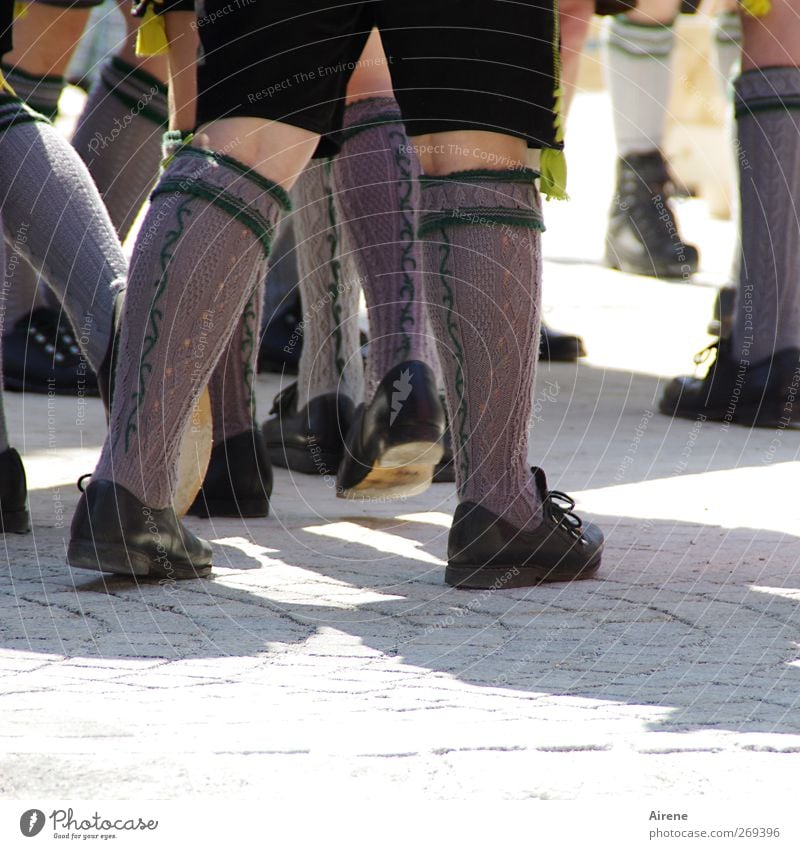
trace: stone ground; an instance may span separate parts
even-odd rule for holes
[[[579,364],[541,368],[530,460],[548,468],[551,485],[576,494],[581,510],[603,525],[608,542],[599,579],[572,585],[473,594],[449,589],[442,582],[448,522],[456,501],[450,484],[405,502],[362,505],[337,499],[326,482],[277,470],[272,516],[261,521],[188,521],[192,529],[215,541],[215,577],[170,589],[69,571],[64,565],[66,533],[78,495],[74,480],[93,467],[105,426],[99,402],[6,395],[11,428],[28,468],[34,529],[30,536],[4,538],[0,565],[0,796],[82,799],[269,798],[347,794],[369,799],[591,799],[669,796],[787,800],[794,795],[800,739],[800,502],[795,498],[800,435],[668,420],[655,411],[665,379],[691,368],[691,354],[709,341],[704,332],[716,284],[725,282],[733,236],[731,223],[710,221],[700,200],[679,206],[684,231],[703,249],[703,271],[689,284],[659,282],[608,271],[599,264],[612,164],[604,95],[579,97],[572,123],[572,203],[549,206],[545,297],[549,322],[584,335],[591,355]],[[265,416],[279,378],[259,379],[260,412]]]

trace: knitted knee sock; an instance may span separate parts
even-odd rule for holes
[[[365,397],[370,400],[378,384],[394,365],[409,359],[421,360],[432,366],[435,362],[435,342],[426,327],[426,311],[420,278],[421,266],[420,249],[416,239],[416,230],[419,201],[419,163],[411,148],[397,103],[393,98],[377,97],[358,101],[347,107],[345,115],[344,142],[341,152],[333,161],[333,175],[346,255],[352,260],[363,287],[369,316],[370,340],[367,362]]]
[[[46,280],[59,297],[92,368],[97,370],[106,355],[113,324],[113,308],[116,291],[124,286],[127,266],[120,244],[98,192],[85,166],[73,149],[47,121],[10,95],[0,93],[0,177],[6,238]]]
[[[423,244],[425,282],[431,322],[437,337],[454,446],[457,487],[460,500],[479,503],[520,528],[537,526],[541,520],[540,504],[527,464],[528,428],[531,412],[534,371],[538,351],[541,314],[541,210],[532,170],[508,171],[465,171],[445,177],[423,178],[420,233]]]
[[[256,375],[260,333],[260,323],[264,294],[264,284],[261,280],[247,302],[242,315],[236,324],[229,343],[214,369],[208,385],[212,409],[214,445],[253,429],[256,415],[254,384]]]
[[[102,65],[97,83],[92,87],[71,142],[87,165],[99,189],[120,238],[124,240],[150,190],[157,179],[161,153],[161,135],[168,122],[167,89],[155,78],[113,56]]]
[[[303,349],[298,371],[298,410],[318,396],[339,391],[359,404],[363,393],[363,366],[360,350],[358,311],[360,290],[356,280],[343,280],[340,263],[339,232],[331,183],[331,164],[329,160],[313,160],[301,175],[293,191],[295,210],[293,217],[297,247],[297,256],[303,312]]]
[[[202,391],[264,274],[272,233],[282,209],[289,208],[287,193],[231,158],[195,149],[186,149],[178,153],[158,183],[134,249],[123,319],[123,330],[110,428],[95,475],[98,479],[113,479],[154,509],[169,506],[174,494],[181,437],[195,401]]]
[[[0,390],[0,454],[9,449],[9,442],[6,422],[4,410],[3,394]],[[3,239],[0,239],[0,269],[2,269],[3,290],[4,294],[6,290],[6,277],[7,271],[5,245]],[[2,380],[3,376],[2,365],[2,344],[0,344],[0,387],[2,387]],[[2,228],[2,221],[0,221],[0,228]]]
[[[741,262],[737,308],[732,338],[734,355],[758,362],[781,350],[800,347],[800,67],[771,67],[743,72],[735,84],[735,114],[738,131],[738,154],[740,178]]]
[[[48,76],[40,77],[31,75],[18,68],[12,68],[3,63],[2,71],[5,78],[17,96],[31,108],[54,122],[58,114],[58,104],[65,85],[65,79],[60,76]]]
[[[646,25],[631,22],[623,15],[613,17],[607,31],[607,62],[609,87],[612,103],[617,152],[619,157],[637,153],[646,153],[662,147],[665,120],[671,77],[670,59],[674,41],[673,26],[664,24]]]

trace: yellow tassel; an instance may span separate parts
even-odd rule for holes
[[[138,30],[136,48],[136,54],[140,56],[147,56],[160,55],[166,53],[169,47],[164,22],[161,16],[157,15],[150,5],[146,11]]]
[[[6,92],[15,97],[17,96],[15,92],[11,86],[5,78],[1,70],[0,73],[0,91]]]
[[[541,151],[540,164],[540,171],[541,175],[540,186],[541,191],[548,200],[569,200],[566,189],[567,179],[567,168],[566,159],[563,151],[550,148],[546,148]]]
[[[20,2],[20,0],[16,0],[14,4],[14,11],[13,16],[14,20],[22,18],[26,16],[28,12],[29,2]]]
[[[753,17],[760,18],[766,16],[771,10],[772,5],[770,0],[740,0],[741,4],[746,12]]]

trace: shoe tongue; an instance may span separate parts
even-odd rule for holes
[[[537,490],[543,500],[547,494],[548,490],[546,476],[544,470],[536,466],[532,466],[531,470]]]

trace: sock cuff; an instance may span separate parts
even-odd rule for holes
[[[422,178],[423,199],[417,235],[421,236],[444,226],[464,226],[517,227],[543,231],[544,227],[535,181],[539,172],[526,168],[495,171],[485,169],[467,170],[439,176]]]
[[[39,77],[28,73],[18,68],[13,68],[3,63],[1,67],[3,75],[18,97],[33,109],[52,120],[57,116],[59,100],[65,84],[65,78],[56,75]]]
[[[673,23],[664,23],[644,24],[630,21],[625,15],[613,17],[607,31],[607,46],[632,58],[666,58],[670,55],[674,40],[674,32]]]
[[[4,132],[14,126],[34,122],[51,123],[48,118],[32,109],[18,98],[6,93],[0,93],[0,133]]]
[[[402,114],[396,100],[392,97],[370,97],[355,101],[346,107],[345,111],[343,128],[341,132],[341,140],[346,141],[367,130],[390,124],[397,124],[403,122]]]
[[[116,57],[111,57],[101,67],[99,84],[131,111],[134,117],[140,115],[158,125],[165,125],[168,120],[167,87],[154,76]]]
[[[734,112],[737,119],[760,112],[783,112],[800,110],[800,68],[792,66],[775,66],[744,71],[734,82]]]
[[[205,200],[248,228],[259,241],[268,256],[275,230],[268,208],[276,202],[285,212],[291,208],[288,195],[280,186],[254,172],[245,165],[230,157],[210,151],[193,148],[182,148],[176,155],[151,195],[153,199],[165,194],[194,196]]]

